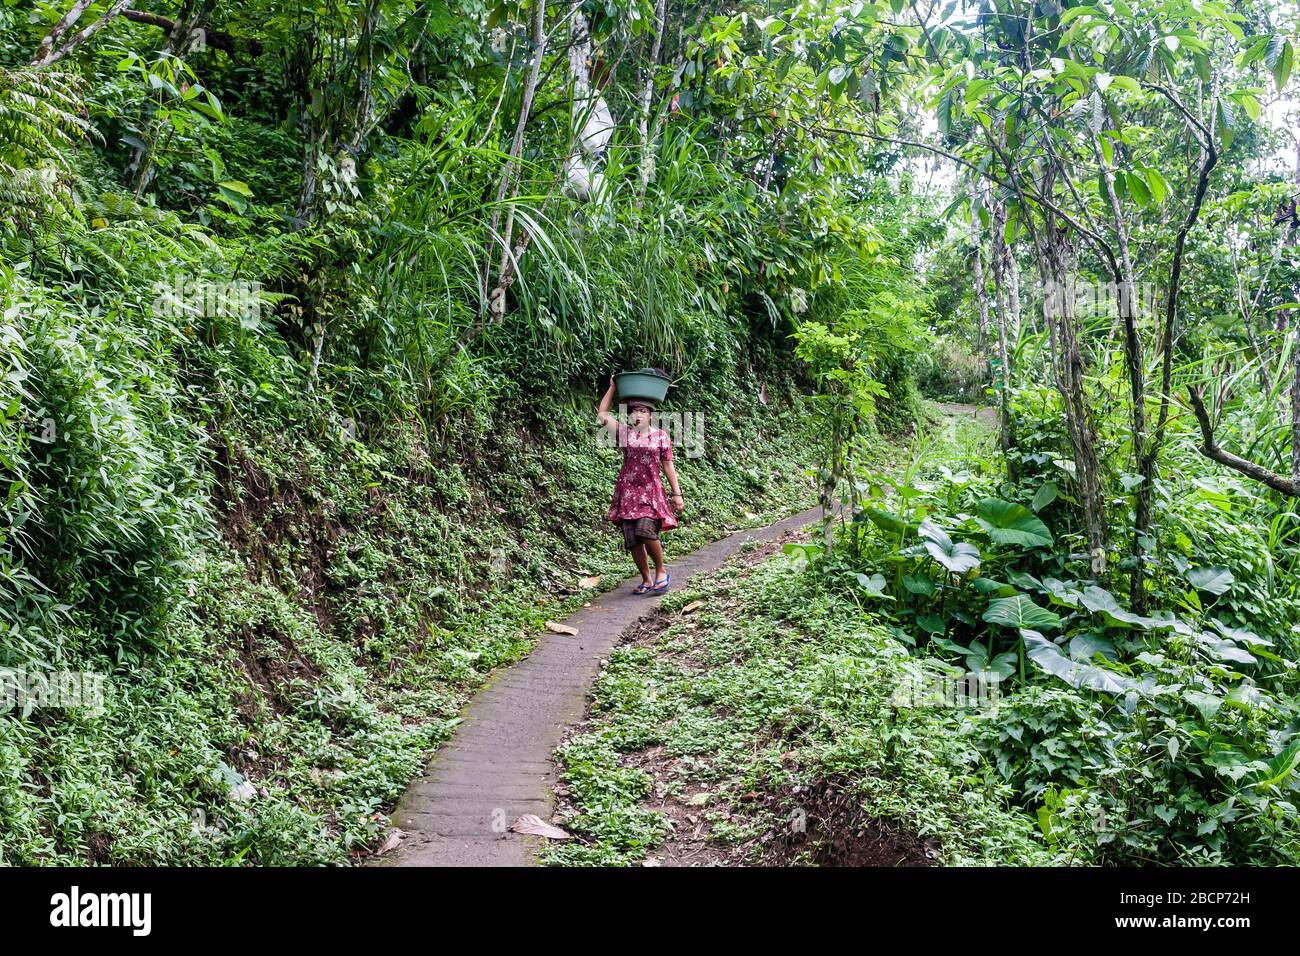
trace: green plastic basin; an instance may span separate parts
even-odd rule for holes
[[[625,403],[634,400],[642,400],[657,404],[663,401],[670,385],[670,380],[653,369],[647,368],[629,372],[620,373],[615,376],[616,387],[619,400]]]

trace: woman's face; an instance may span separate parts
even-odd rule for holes
[[[650,408],[644,405],[636,404],[629,407],[629,415],[633,426],[637,428],[643,428],[650,424],[652,413]]]

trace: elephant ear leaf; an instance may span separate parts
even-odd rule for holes
[[[1035,630],[1052,629],[1059,627],[1061,619],[1058,615],[1037,605],[1026,595],[1018,594],[1011,597],[999,598],[991,601],[983,616],[983,620],[989,623],[1002,625],[1011,628],[1030,628]]]
[[[1053,542],[1053,536],[1043,521],[1022,505],[994,498],[985,498],[976,505],[977,521],[995,543],[1027,547],[1051,546]]]
[[[933,559],[954,575],[961,575],[980,566],[980,553],[975,546],[965,542],[954,543],[949,536],[942,528],[927,520],[922,522],[917,532],[924,540],[926,550]]]
[[[1035,630],[1026,628],[1020,631],[1028,657],[1040,668],[1077,689],[1083,688],[1110,693],[1122,693],[1136,689],[1137,685],[1133,679],[1096,665],[1072,660],[1063,653],[1059,647]]]
[[[860,589],[870,597],[876,597],[891,601],[895,599],[884,591],[887,583],[884,576],[878,573],[869,576],[859,572],[855,576]]]
[[[1195,588],[1215,596],[1222,595],[1232,586],[1235,580],[1231,571],[1225,567],[1215,566],[1190,569],[1186,574],[1186,578]]]

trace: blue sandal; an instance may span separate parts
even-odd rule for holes
[[[655,584],[647,593],[658,594],[663,594],[668,590],[671,582],[671,573],[668,572],[662,585]]]
[[[643,596],[651,592],[651,586],[647,585],[643,582],[634,589],[632,593],[635,595],[639,595]]]

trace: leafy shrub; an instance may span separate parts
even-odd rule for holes
[[[1300,709],[1295,705],[1296,658],[1287,603],[1274,608],[1288,615],[1261,634],[1237,622],[1261,621],[1248,582],[1264,580],[1260,568],[1241,563],[1242,583],[1225,567],[1197,567],[1184,556],[1179,587],[1166,581],[1161,592],[1172,606],[1144,616],[1132,613],[1079,561],[1060,553],[1050,527],[1037,515],[1055,498],[1037,494],[1025,504],[992,497],[989,479],[966,471],[923,477],[918,467],[898,477],[868,475],[852,521],[830,555],[813,546],[791,546],[893,627],[893,635],[923,654],[956,661],[963,670],[994,675],[1004,693],[997,719],[981,723],[976,736],[999,780],[1013,786],[1049,838],[1085,861],[1129,863],[1157,860],[1203,863],[1294,862],[1300,850],[1295,801],[1300,785]],[[1208,510],[1194,501],[1181,504],[1189,516]]]
[[[158,346],[126,328],[84,320],[46,300],[8,270],[0,278],[8,286],[28,367],[23,372],[23,392],[29,402],[23,429],[10,508],[5,562],[40,584],[39,589],[120,655],[154,639],[169,612],[182,602],[190,580],[187,563],[207,519],[203,481],[199,472],[204,435],[181,415],[174,384],[156,375]],[[59,659],[66,649],[50,646],[44,650]]]

